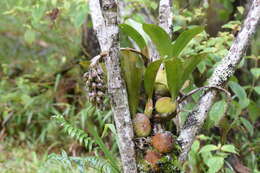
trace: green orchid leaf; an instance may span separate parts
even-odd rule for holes
[[[143,24],[143,29],[149,36],[155,45],[161,57],[166,57],[164,56],[171,57],[171,40],[169,36],[166,32],[165,30],[158,26],[153,24]]]
[[[174,59],[167,60],[163,63],[165,64],[167,79],[168,86],[171,94],[172,99],[175,100],[177,97],[178,93],[182,86],[181,87],[183,74],[184,65],[181,59],[176,58]]]
[[[126,82],[127,87],[129,104],[131,113],[133,115],[135,115],[139,102],[140,89],[141,87],[142,80],[144,68],[144,65],[142,60],[138,55],[133,52],[127,51],[121,51],[122,56],[121,60],[123,73],[124,74],[124,78]]]
[[[162,62],[162,59],[158,59],[160,60],[157,60],[149,64],[145,72],[144,79],[144,86],[146,93],[147,94],[149,98],[151,98],[153,93],[155,80],[156,78],[156,76]]]
[[[197,34],[201,33],[204,29],[204,27],[200,27],[202,26],[199,27],[195,27],[186,31],[182,32],[180,35],[171,47],[172,55],[172,57],[178,57],[182,51],[186,46]]]
[[[122,32],[123,32],[132,39],[134,40],[140,49],[141,50],[145,49],[146,47],[147,46],[145,41],[141,34],[135,29],[131,26],[127,24],[120,24],[119,26]]]

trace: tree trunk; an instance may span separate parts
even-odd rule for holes
[[[100,46],[102,52],[108,54],[104,58],[108,75],[108,92],[110,95],[111,106],[113,111],[114,117],[115,122],[119,139],[119,148],[123,169],[125,173],[136,173],[137,171],[133,138],[134,136],[132,123],[129,108],[127,92],[124,81],[121,75],[120,61],[119,56],[119,47],[118,8],[116,0],[102,0],[102,9],[101,9],[99,0],[90,0],[89,3],[90,9],[94,30],[96,31]]]

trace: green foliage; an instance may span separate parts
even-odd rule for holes
[[[144,50],[146,47],[146,43],[144,39],[140,33],[134,28],[130,25],[126,24],[121,24],[119,25],[121,30],[127,35],[135,41],[138,46],[139,46],[140,50]]]
[[[183,68],[184,68],[183,66],[184,64],[181,59],[177,58],[174,59],[165,61],[165,65],[167,77],[167,83],[168,83],[172,98],[174,101],[177,98],[179,90],[180,90],[182,84]],[[177,75],[172,75],[172,74],[176,74]]]
[[[214,145],[207,145],[201,148],[199,153],[207,152],[214,151],[218,149],[218,147]]]
[[[172,56],[174,57],[178,57],[182,51],[191,40],[192,39],[198,34],[202,32],[205,29],[202,27],[195,27],[193,28],[188,30],[181,33],[179,37],[178,37],[174,43],[171,48],[172,52]]]
[[[166,32],[165,30],[158,26],[153,24],[143,24],[143,29],[149,36],[155,45],[159,53],[162,58],[167,57],[172,57],[171,48],[171,40],[169,36]]]
[[[191,40],[193,38],[198,34],[202,32],[205,29],[202,27],[195,27],[186,31],[182,32],[180,35],[172,45],[171,40],[169,36],[164,29],[163,29],[156,25],[150,24],[143,24],[143,29],[149,36],[156,46],[157,49],[159,53],[162,58],[166,57],[167,58],[178,57],[182,51]]]
[[[73,138],[78,141],[82,144],[90,151],[92,151],[93,147],[93,146],[95,143],[95,141],[88,136],[86,132],[85,132],[81,129],[73,127],[71,124],[66,121],[62,115],[57,115],[53,117],[63,128],[66,133]]]
[[[210,120],[209,125],[210,127],[217,126],[222,118],[225,114],[226,113],[227,105],[225,101],[226,100],[222,100],[220,101],[219,101],[215,103],[214,104],[211,109],[209,113],[209,122]]]
[[[141,58],[136,54],[132,52],[128,51],[121,51],[122,56],[121,61],[122,68],[125,80],[127,85],[127,89],[128,95],[129,105],[132,116],[134,116],[138,107],[139,102],[140,100],[139,99],[142,81],[143,73],[144,69],[144,65]]]
[[[52,164],[52,163],[56,161],[56,163],[61,164],[65,169],[69,169],[71,172],[74,169],[73,164],[75,164],[77,168],[79,173],[91,172],[106,173],[114,173],[119,172],[115,169],[114,169],[112,165],[104,159],[100,158],[101,157],[90,156],[82,158],[83,157],[69,157],[65,151],[64,152],[63,150],[61,155],[54,154],[49,155],[48,160],[48,161],[45,165],[45,167]],[[85,171],[85,170],[89,170],[90,171]],[[93,169],[88,169],[91,168]]]
[[[89,28],[92,24],[85,19],[89,10],[85,0],[44,1],[28,0],[5,0],[0,2],[0,62],[0,141],[0,160],[0,172],[9,173],[17,172],[32,173],[39,171],[53,173],[65,172],[117,172],[118,151],[116,134],[111,111],[104,112],[96,109],[86,101],[82,78],[88,63],[81,48],[81,27],[85,20]],[[143,102],[140,97],[144,88],[147,97],[153,98],[155,78],[162,63],[166,69],[168,88],[170,89],[172,98],[178,97],[180,92],[184,94],[204,85],[218,63],[227,53],[240,27],[243,14],[245,10],[240,2],[229,0],[218,0],[223,7],[217,13],[225,23],[216,37],[212,37],[197,24],[207,24],[207,9],[203,8],[200,1],[174,1],[173,34],[172,40],[159,26],[141,23],[153,22],[157,15],[158,2],[154,0],[126,0],[127,6],[123,9],[134,10],[131,14],[121,17],[127,20],[120,27],[123,36],[127,36],[133,40],[144,55],[150,58],[147,52],[148,40],[152,40],[161,56],[160,60],[151,63],[145,59],[143,63],[139,56],[129,52],[125,52],[124,63],[128,68],[123,68],[129,77],[125,77],[128,89],[130,108],[133,115],[137,111],[142,111]],[[232,95],[232,103],[227,103],[225,94],[219,94],[216,102],[211,109],[205,126],[193,144],[188,160],[183,168],[183,172],[208,172],[233,172],[228,168],[223,168],[228,164],[226,158],[230,155],[236,153],[240,155],[240,161],[254,172],[259,172],[259,125],[260,106],[259,67],[259,31],[258,31],[243,61],[239,64],[237,72],[232,76],[226,88]],[[80,157],[71,157],[64,153],[60,155],[51,154],[53,158],[45,165],[48,153],[63,149],[67,151],[75,141],[80,143],[88,149],[79,153]],[[198,92],[191,96],[179,115],[182,125],[188,114],[196,105],[202,92]],[[61,122],[64,129],[72,138],[62,135],[56,123],[50,119],[52,114],[63,115]],[[129,40],[121,40],[126,46],[134,47]],[[169,130],[176,132],[173,123],[169,122]],[[53,18],[52,13],[55,9],[59,10],[57,16]],[[183,83],[188,80],[190,84],[183,90]],[[169,167],[174,167],[175,163],[167,162]],[[52,163],[56,159],[63,164]],[[89,156],[92,152],[96,156]],[[202,5],[207,8],[207,3]],[[92,121],[94,125],[88,123]]]
[[[161,59],[150,63],[148,66],[145,71],[144,80],[144,86],[146,93],[149,98],[151,98],[153,93],[154,85],[156,77],[156,75],[159,69],[162,62],[162,59]]]
[[[224,158],[222,157],[212,157],[206,161],[206,164],[209,168],[210,169],[206,172],[211,173],[216,173],[223,167],[224,163]]]
[[[165,61],[166,70],[167,74],[167,81],[174,101],[178,95],[178,94],[184,83],[192,72],[200,62],[204,55],[198,55],[189,57],[187,60],[181,60],[176,59],[182,51],[191,40],[191,39],[204,30],[204,27],[196,27],[188,30],[180,34],[180,35],[177,39],[173,45],[169,36],[163,29],[156,25],[150,24],[143,24],[143,29],[149,36],[156,46],[161,58],[169,58],[176,57],[172,60]],[[144,87],[149,98],[151,98],[153,93],[154,83],[158,69],[161,66],[162,60],[158,60],[150,63],[147,67],[144,77]],[[134,30],[130,25],[125,24],[120,26],[125,29],[122,30],[136,42],[141,50],[145,42],[143,39],[141,31]],[[131,73],[135,73],[133,69]],[[130,78],[126,78],[127,82]],[[170,75],[174,73],[176,75]]]
[[[210,141],[211,139],[205,136],[201,135],[200,137],[199,135],[199,140],[195,140],[191,148],[191,152],[189,154],[189,164],[194,166],[197,164],[201,164],[200,168],[199,169],[201,170],[196,170],[196,172],[202,171],[205,172],[216,173],[222,169],[224,165],[224,161],[228,156],[229,155],[233,153],[237,153],[236,149],[233,145],[229,144],[223,145],[220,144],[216,145],[211,144],[207,144],[202,147],[200,143],[205,143],[206,141]]]
[[[116,172],[119,172],[119,168],[117,163],[115,159],[116,158],[107,147],[104,143],[102,139],[99,137],[99,133],[98,135],[96,128],[95,130],[93,124],[89,121],[87,124],[89,128],[89,130],[95,140],[95,141],[99,146],[104,153],[106,157],[109,161],[111,164],[113,168],[114,169],[118,171]]]
[[[169,88],[171,92],[172,99],[175,100],[177,97],[180,90],[183,86],[183,85],[188,78],[189,76],[200,62],[204,57],[206,55],[199,55],[201,54],[194,56],[190,57],[187,59],[183,60],[176,58],[175,58],[171,60],[167,60],[165,61],[165,65],[167,76],[167,82],[169,86]]]
[[[63,126],[64,131],[68,133],[68,135],[77,140],[81,143],[83,143],[86,148],[90,151],[92,150],[94,144],[96,144],[100,147],[98,148],[95,146],[94,146],[96,150],[101,149],[104,153],[107,158],[114,169],[119,170],[116,162],[114,158],[115,158],[99,136],[96,129],[95,129],[93,125],[89,120],[87,123],[89,133],[93,136],[93,140],[91,137],[89,137],[87,133],[80,129],[74,127],[65,120],[62,115],[56,115],[54,117],[61,126]],[[90,161],[94,161],[96,160],[90,159]],[[98,165],[95,166],[100,166],[97,162]],[[100,170],[102,167],[101,165]]]
[[[250,101],[249,100],[247,97],[247,95],[243,87],[242,88],[239,84],[232,81],[230,81],[229,84],[230,87],[234,93],[235,93],[239,100],[239,104],[241,105],[242,109],[248,106]]]

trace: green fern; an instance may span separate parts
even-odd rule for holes
[[[83,143],[86,148],[90,151],[93,149],[93,145],[96,144],[98,144],[94,146],[95,151],[100,150],[104,152],[105,156],[108,160],[107,161],[111,166],[112,164],[113,169],[118,170],[118,166],[116,161],[115,158],[112,153],[106,146],[98,134],[97,131],[93,125],[90,121],[87,121],[87,122],[89,133],[93,136],[93,140],[91,137],[89,137],[87,133],[81,129],[73,127],[72,125],[65,120],[63,116],[59,114],[60,115],[53,116],[53,117],[58,123],[62,125],[65,132],[67,133],[73,138],[77,140],[81,143]]]
[[[87,168],[91,168],[101,173],[116,173],[120,172],[118,171],[106,160],[100,157],[91,156],[87,157],[69,157],[65,151],[62,151],[62,154],[60,155],[53,153],[48,157],[48,162],[46,163],[49,163],[53,161],[56,161],[61,164],[64,168],[73,170],[73,166],[71,165],[76,165],[80,173],[84,173]]]
[[[82,144],[90,151],[92,151],[93,148],[98,149],[97,146],[93,147],[93,146],[95,143],[95,141],[90,137],[89,137],[87,133],[81,129],[74,127],[69,123],[66,121],[62,115],[57,115],[52,117],[55,119],[61,126],[63,126],[64,131],[70,136],[78,141]]]
[[[115,173],[119,172],[110,164],[110,162],[102,158],[93,156],[92,157],[80,158],[72,158],[72,160],[77,161],[79,161],[94,169],[103,173],[103,172],[106,173]]]

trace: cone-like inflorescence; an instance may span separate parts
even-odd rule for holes
[[[108,109],[108,104],[105,104],[105,97],[107,93],[107,88],[105,76],[102,68],[98,63],[98,65],[89,69],[89,71],[84,74],[84,76],[86,80],[86,87],[88,95],[87,95],[90,102],[98,108],[102,110],[104,110]]]

